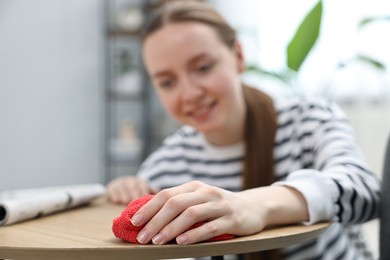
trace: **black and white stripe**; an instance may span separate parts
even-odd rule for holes
[[[355,144],[353,131],[350,127],[343,113],[336,105],[320,99],[310,99],[301,98],[287,101],[275,101],[278,123],[274,151],[276,178],[282,181],[287,179],[292,173],[305,169],[313,169],[326,180],[326,184],[331,186],[334,211],[334,218],[337,222],[317,239],[284,249],[283,259],[373,259],[361,236],[359,224],[375,218],[378,214],[379,192],[379,181],[369,170],[360,151]],[[160,188],[166,188],[182,184],[196,179],[231,191],[241,191],[241,183],[242,161],[244,150],[242,144],[222,148],[214,147],[206,142],[202,135],[190,127],[184,126],[174,134],[166,139],[161,147],[146,160],[139,171],[139,176],[149,181],[151,185]]]

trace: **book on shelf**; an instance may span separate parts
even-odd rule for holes
[[[30,219],[36,218],[50,214],[74,208],[82,205],[86,205],[94,199],[105,194],[105,188],[102,184],[94,183],[89,184],[85,184],[62,186],[38,188],[29,189],[9,190],[0,192],[0,225],[7,225]]]

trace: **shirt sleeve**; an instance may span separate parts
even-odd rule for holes
[[[379,212],[380,188],[379,180],[369,169],[363,157],[355,143],[353,132],[346,119],[343,112],[334,104],[324,103],[305,109],[301,120],[310,121],[310,136],[309,147],[304,147],[311,150],[313,154],[313,168],[297,170],[290,173],[285,180],[276,183],[273,185],[284,185],[298,190],[305,198],[308,206],[309,220],[306,224],[310,224],[322,221],[336,221],[346,224],[362,223],[377,217]]]
[[[335,204],[338,195],[338,191],[336,187],[328,178],[324,178],[319,171],[312,169],[304,169],[293,172],[289,175],[286,180],[274,183],[274,186],[281,185],[296,189],[304,196],[308,206],[309,220],[303,223],[308,225],[323,221],[332,221],[336,220],[335,215],[337,208]]]

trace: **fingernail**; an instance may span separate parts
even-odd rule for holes
[[[132,220],[130,220],[133,225],[136,226],[140,225],[142,219],[142,215],[137,213],[137,214],[134,215],[131,219]]]
[[[141,244],[145,244],[147,242],[148,236],[147,232],[143,230],[138,234],[137,239],[137,241],[141,243]]]
[[[188,239],[186,235],[181,235],[176,238],[176,242],[179,244],[183,244],[182,245],[187,243]]]
[[[163,240],[163,236],[160,234],[156,234],[158,235],[154,236],[152,240],[153,244],[157,244],[155,245],[161,244],[162,240]]]

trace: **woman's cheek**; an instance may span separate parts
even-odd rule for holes
[[[232,80],[227,77],[228,76],[222,73],[214,73],[213,76],[211,76],[205,79],[204,85],[209,87],[208,88],[212,91],[212,93],[218,94],[222,94],[229,90],[230,85],[232,85]]]
[[[180,114],[181,109],[180,107],[180,103],[177,99],[170,97],[165,97],[161,99],[163,105],[165,109],[171,116],[172,117],[176,119],[180,119],[181,115]]]

